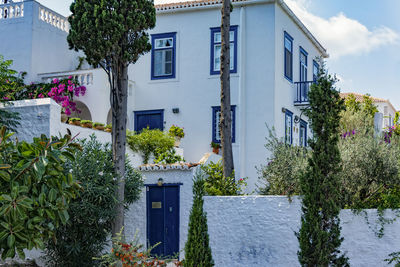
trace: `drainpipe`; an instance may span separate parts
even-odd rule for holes
[[[239,117],[239,165],[240,177],[246,177],[246,149],[245,151],[246,143],[246,93],[245,89],[246,81],[245,77],[246,61],[246,48],[245,46],[246,42],[245,27],[246,29],[245,20],[245,7],[241,5],[240,12],[239,37],[240,42],[239,53],[240,66],[239,83],[239,97],[238,101],[239,111],[240,116]]]

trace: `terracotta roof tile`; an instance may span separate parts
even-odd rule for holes
[[[356,93],[348,92],[350,93],[340,93],[340,96],[345,99],[346,98],[350,95],[353,94],[355,97],[357,101],[362,102],[364,94]],[[374,103],[387,103],[390,107],[391,105],[392,109],[396,111],[396,110],[389,100],[387,99],[379,98],[370,96],[370,97]]]

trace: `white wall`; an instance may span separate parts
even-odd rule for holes
[[[277,267],[300,266],[297,259],[298,241],[294,234],[300,228],[300,201],[297,197],[290,203],[286,197],[274,196],[246,196],[242,197],[205,197],[204,208],[207,214],[210,244],[216,267],[235,267],[272,266]],[[385,234],[382,238],[378,238],[373,230],[377,225],[376,210],[366,210],[369,225],[364,217],[363,213],[356,215],[350,210],[342,210],[340,215],[342,230],[342,235],[344,239],[341,250],[347,252],[351,266],[388,266],[383,260],[391,253],[399,250],[400,230],[400,220],[396,220],[394,224],[385,225]],[[393,212],[385,211],[389,217],[393,217]]]

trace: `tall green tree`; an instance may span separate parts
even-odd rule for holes
[[[203,209],[203,198],[205,194],[205,183],[204,174],[200,171],[196,173],[193,183],[193,205],[190,213],[188,237],[185,247],[185,255],[184,266],[191,267],[211,267],[215,265],[212,258],[211,249],[209,245],[209,241],[207,221],[207,216]]]
[[[340,98],[339,94],[334,85],[337,80],[327,73],[324,68],[320,72],[317,83],[311,86],[309,96],[310,108],[305,112],[311,122],[311,127],[313,131],[313,138],[309,143],[312,149],[312,155],[309,159],[309,165],[306,171],[300,178],[300,183],[302,194],[302,207],[301,226],[300,230],[297,234],[300,245],[300,250],[298,254],[299,263],[303,266],[349,266],[347,257],[341,254],[339,249],[343,239],[340,235],[341,228],[340,225],[339,213],[341,209],[340,198],[340,178],[341,162],[340,153],[338,148],[340,112],[344,109],[344,101]]]
[[[75,0],[70,7],[72,14],[69,18],[71,28],[67,39],[71,49],[81,50],[85,53],[87,62],[92,65],[100,65],[107,73],[110,86],[110,99],[112,111],[112,143],[113,159],[115,171],[118,176],[118,183],[117,198],[119,202],[117,209],[117,216],[112,230],[115,236],[124,226],[124,188],[126,140],[127,105],[128,71],[128,65],[136,62],[140,56],[151,50],[147,30],[154,27],[156,19],[155,9],[152,0]]]
[[[220,70],[221,92],[220,98],[221,98],[220,130],[221,136],[222,157],[223,167],[223,173],[225,177],[232,177],[234,174],[234,168],[232,146],[232,127],[231,104],[230,81],[230,15],[232,6],[230,0],[222,0],[221,17],[221,49]]]

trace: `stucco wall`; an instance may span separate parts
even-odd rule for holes
[[[188,230],[188,223],[189,215],[192,204],[192,181],[193,173],[197,170],[194,168],[187,170],[176,170],[154,171],[146,171],[142,172],[145,184],[156,184],[159,178],[163,178],[164,183],[183,183],[180,187],[180,207],[179,222],[180,220],[179,231],[180,235],[179,244],[180,257],[184,256],[183,252],[184,246],[186,242]],[[128,240],[132,239],[135,235],[136,231],[138,231],[138,237],[141,244],[147,244],[147,239],[146,226],[147,222],[146,215],[146,189],[144,186],[143,188],[140,199],[129,207],[129,211],[125,214],[125,232]]]
[[[242,197],[205,197],[204,208],[207,213],[210,243],[216,267],[250,266],[300,266],[297,259],[298,241],[294,234],[300,228],[300,201],[297,197],[290,203],[286,197],[274,196],[246,196]],[[369,225],[363,215],[354,215],[351,210],[344,210],[340,213],[343,241],[342,250],[347,252],[351,266],[388,266],[384,260],[390,252],[399,251],[400,229],[400,221],[385,226],[385,235],[381,238],[377,238],[373,229],[377,227],[376,210],[366,210]],[[389,217],[394,214],[390,211],[386,211]]]

